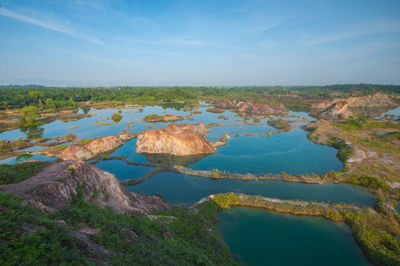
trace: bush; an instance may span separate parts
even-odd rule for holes
[[[112,116],[112,120],[115,122],[119,122],[123,117],[119,114],[113,114]]]
[[[337,155],[338,159],[345,163],[351,156],[353,153],[353,148],[345,143],[345,141],[340,139],[336,137],[331,137],[328,143],[328,145],[338,149],[338,153]]]

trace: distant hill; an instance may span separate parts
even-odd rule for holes
[[[11,85],[0,85],[0,88],[47,88],[46,86],[38,85],[31,84],[23,85],[15,85],[9,84]]]

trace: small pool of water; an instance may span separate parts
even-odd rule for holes
[[[336,224],[322,218],[310,217],[303,217],[285,214],[274,213],[262,210],[238,208],[222,211],[218,214],[219,220],[216,226],[223,239],[228,245],[233,253],[237,255],[238,261],[246,265],[277,265],[281,266],[286,265],[333,265],[347,265],[351,266],[356,265],[371,265],[356,244],[348,227],[342,224]]]
[[[398,106],[398,107],[388,111],[388,112],[383,113],[381,116],[375,118],[378,118],[376,119],[385,118],[385,115],[392,115],[398,118],[400,117],[400,106]]]

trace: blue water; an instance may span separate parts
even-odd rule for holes
[[[295,123],[296,128],[289,132],[275,134],[269,137],[243,136],[244,133],[265,133],[276,130],[267,124],[268,118],[260,119],[260,125],[243,125],[244,119],[229,111],[223,113],[229,120],[218,119],[219,114],[205,112],[210,107],[200,107],[201,114],[195,114],[192,121],[186,120],[175,123],[220,123],[236,125],[213,127],[207,135],[208,140],[215,141],[226,133],[239,135],[228,140],[228,144],[217,148],[216,153],[205,157],[165,158],[161,156],[144,156],[136,153],[136,139],[132,139],[113,152],[113,156],[122,156],[128,160],[138,162],[159,162],[184,165],[191,168],[202,170],[217,169],[229,172],[250,173],[258,174],[287,172],[293,174],[324,173],[332,170],[339,171],[343,166],[336,156],[337,150],[329,147],[314,144],[306,138],[307,133],[299,127],[308,123],[304,122]],[[253,265],[331,265],[367,265],[366,261],[355,244],[347,227],[336,225],[318,218],[296,217],[253,210],[235,209],[219,213],[220,222],[216,225],[222,236],[233,252],[239,255],[246,264]],[[236,192],[285,199],[295,199],[330,202],[340,202],[372,206],[376,199],[364,189],[344,184],[306,184],[277,181],[261,181],[215,180],[167,172],[161,172],[137,185],[126,187],[131,191],[149,194],[162,194],[165,200],[172,204],[186,205],[194,203],[211,194],[226,192]],[[76,134],[80,140],[84,139],[118,134],[127,128],[127,123],[134,122],[129,132],[134,133],[149,129],[149,125],[157,127],[164,127],[169,123],[144,123],[140,119],[151,114],[163,115],[167,114],[187,116],[191,112],[156,106],[145,106],[142,113],[137,112],[139,108],[109,109],[92,109],[88,112],[96,116],[69,122],[56,121],[31,131],[12,130],[0,133],[0,139],[13,140],[35,135],[45,137],[65,136],[70,133]],[[99,168],[112,173],[121,180],[140,178],[154,169],[149,167],[131,165],[120,159],[113,159],[95,163]],[[314,120],[307,113],[291,112],[295,117],[283,117],[289,120],[304,118]],[[108,118],[121,109],[122,120],[117,123]],[[16,156],[0,161],[0,164],[17,164]],[[43,155],[35,155],[30,159],[45,160],[57,160]],[[37,151],[43,147],[30,147],[25,151]],[[111,125],[100,125],[105,122]]]
[[[131,191],[150,195],[157,194],[161,194],[168,203],[175,204],[186,205],[194,203],[211,194],[230,192],[235,192],[283,199],[319,201],[328,202],[339,202],[373,206],[376,200],[370,193],[361,188],[345,184],[308,184],[279,181],[254,181],[232,180],[217,180],[167,172],[161,172],[146,181],[135,186],[126,187]]]
[[[228,144],[217,149],[216,153],[192,165],[191,168],[198,170],[208,170],[217,169],[229,172],[250,173],[279,173],[284,171],[291,174],[302,174],[311,173],[322,174],[331,170],[340,171],[344,165],[336,158],[337,150],[328,146],[317,145],[308,140],[305,131],[299,128],[297,128],[291,131],[272,135],[268,137],[247,136],[234,137],[228,140]]]
[[[357,246],[348,227],[342,224],[336,224],[322,218],[310,217],[302,217],[291,215],[275,213],[262,210],[235,208],[218,213],[219,221],[215,226],[240,263],[248,265],[269,265],[273,266],[296,265],[318,266],[323,265],[347,265],[352,266],[371,265]]]
[[[400,106],[398,106],[398,107],[388,111],[388,112],[383,113],[381,116],[377,117],[378,119],[380,118],[384,118],[386,114],[387,115],[393,115],[399,117],[400,117]]]

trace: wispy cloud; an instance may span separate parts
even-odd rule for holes
[[[78,39],[89,42],[97,44],[102,44],[102,42],[97,38],[80,32],[68,27],[50,21],[46,21],[40,20],[20,14],[14,12],[3,7],[0,7],[0,16],[2,16],[14,19],[28,23],[34,25],[54,31],[65,34]]]
[[[396,32],[400,31],[400,21],[392,21],[388,22],[384,22],[376,23],[368,25],[355,25],[344,30],[339,30],[335,32],[327,34],[309,35],[303,35],[304,40],[307,45],[318,45],[327,44],[340,41],[376,34],[388,33],[392,32]]]
[[[257,26],[252,28],[252,31],[256,33],[261,33],[266,32],[273,29],[277,28],[287,22],[294,18],[293,17],[293,16],[284,17],[278,18],[273,21],[267,22],[269,23],[259,23],[261,24]]]
[[[167,42],[178,45],[191,46],[205,46],[209,45],[208,43],[201,41],[196,40],[178,39],[172,39],[174,40],[170,40]]]

